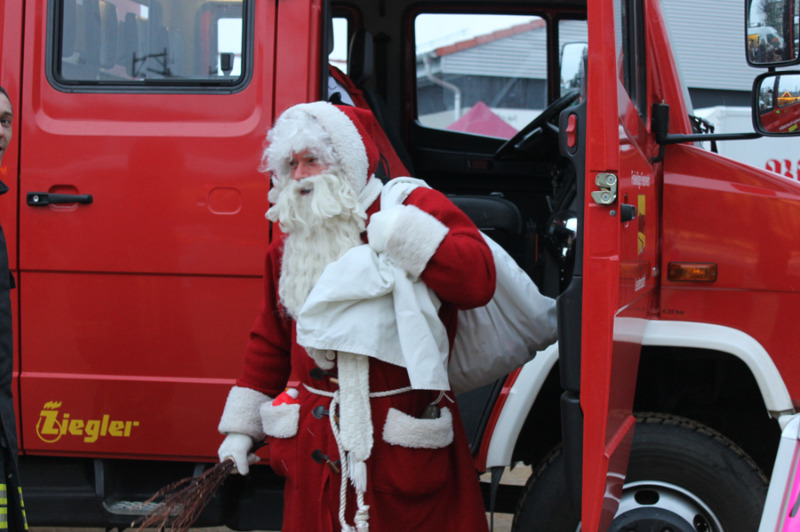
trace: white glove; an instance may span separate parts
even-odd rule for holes
[[[368,240],[369,245],[378,253],[385,251],[389,239],[394,230],[397,219],[403,209],[408,208],[404,205],[397,205],[387,209],[378,211],[371,216],[369,224],[367,228]]]
[[[221,463],[228,459],[233,460],[237,470],[240,475],[247,475],[249,472],[249,465],[259,462],[261,458],[250,452],[253,447],[254,443],[253,439],[248,435],[239,433],[228,433],[218,450],[218,455]]]

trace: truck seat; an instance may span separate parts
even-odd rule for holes
[[[505,198],[493,195],[448,195],[449,199],[470,218],[473,223],[485,234],[491,238],[507,251],[524,270],[528,271],[526,267],[527,263],[525,252],[527,248],[522,216],[517,205]]]

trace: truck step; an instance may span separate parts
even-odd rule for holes
[[[109,501],[103,503],[105,510],[114,515],[134,516],[143,516],[151,513],[159,507],[161,503],[138,501],[130,501],[119,500],[115,501]],[[177,515],[181,509],[180,505],[171,512],[171,515]]]

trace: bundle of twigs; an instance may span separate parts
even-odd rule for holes
[[[131,526],[138,526],[138,531],[148,528],[155,528],[160,531],[166,530],[184,532],[192,526],[215,493],[230,474],[237,470],[232,459],[228,459],[208,469],[201,475],[182,479],[164,487],[143,504],[147,505],[153,503],[157,505],[151,512],[135,521]]]

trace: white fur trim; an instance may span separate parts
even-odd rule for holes
[[[283,113],[270,133],[271,146],[267,148],[265,154],[269,160],[267,168],[275,171],[281,179],[288,171],[287,163],[293,153],[313,146],[298,146],[297,144],[308,144],[314,139],[302,140],[299,134],[295,140],[281,137],[297,135],[295,131],[283,131],[283,124],[304,114],[313,118],[325,131],[329,137],[339,164],[355,193],[359,194],[366,184],[368,175],[368,159],[362,138],[356,126],[347,115],[328,102],[318,101],[293,106]]]
[[[234,386],[229,393],[218,428],[219,432],[223,434],[234,433],[246,434],[257,441],[263,438],[262,424],[259,414],[259,409],[264,402],[268,404],[273,400],[269,396],[252,389],[244,387]]]
[[[391,444],[409,448],[418,448],[433,449],[444,448],[452,443],[454,435],[452,414],[447,407],[441,409],[440,417],[435,419],[426,419],[416,418],[393,408],[389,409],[383,432],[383,440]]]
[[[344,450],[353,455],[355,459],[362,461],[367,460],[371,453],[373,442],[373,428],[372,424],[369,383],[369,357],[343,351],[339,351],[337,364],[338,368],[340,410],[339,408],[341,444]]]
[[[263,431],[268,436],[279,438],[287,438],[294,437],[297,433],[299,424],[300,404],[285,404],[274,406],[270,403],[266,403],[261,406],[260,410],[261,420],[263,424]]]
[[[433,216],[412,205],[406,205],[398,215],[393,225],[395,229],[387,239],[385,253],[399,266],[411,274],[414,278],[418,278],[450,229]]]
[[[363,190],[358,195],[359,214],[363,213],[363,219],[366,219],[366,211],[375,201],[381,193],[383,186],[380,180],[373,175],[369,180]]]

